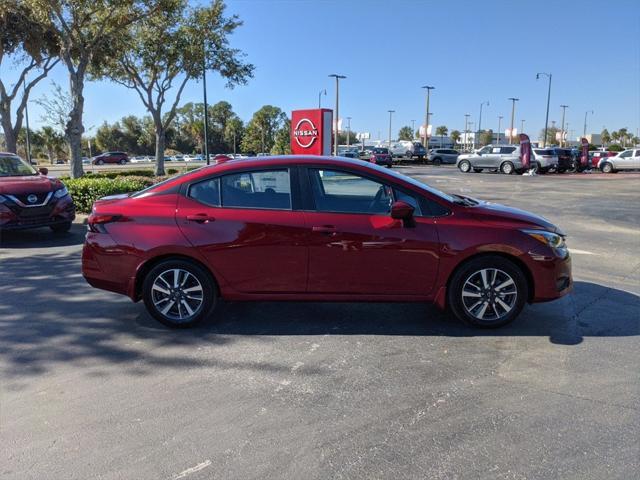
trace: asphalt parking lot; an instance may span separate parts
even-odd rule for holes
[[[573,258],[575,292],[556,302],[528,306],[514,325],[488,332],[466,328],[431,306],[411,304],[324,304],[283,303],[223,304],[218,320],[187,331],[167,331],[127,298],[90,288],[80,275],[80,252],[85,228],[77,223],[69,234],[54,236],[47,229],[3,235],[0,244],[0,366],[2,374],[0,472],[4,479],[323,479],[327,478],[396,479],[632,479],[640,474],[640,174],[549,175],[532,177],[460,173],[452,167],[397,167],[439,189],[523,208],[547,217],[566,231]]]

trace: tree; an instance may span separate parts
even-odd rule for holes
[[[207,7],[190,7],[186,0],[167,0],[169,5],[130,27],[120,35],[122,47],[115,50],[117,54],[102,72],[115,81],[135,90],[154,120],[156,140],[156,175],[164,175],[164,155],[166,131],[176,116],[177,107],[183,90],[188,81],[202,76],[203,69],[216,71],[227,80],[227,88],[246,83],[253,73],[253,65],[243,62],[244,55],[238,50],[230,47],[228,37],[242,23],[237,16],[224,17],[225,5],[222,0],[216,0]],[[173,102],[169,102],[167,95],[176,86]],[[165,102],[169,107],[164,115]]]
[[[452,130],[450,136],[454,145],[457,144],[461,137],[461,132],[457,130]]]
[[[479,139],[480,141],[480,145],[488,145],[492,143],[493,139],[493,135],[494,133],[492,129],[488,129],[490,130],[483,130],[481,134]]]
[[[437,134],[436,135],[440,136],[441,141],[440,144],[442,147],[443,143],[443,137],[447,135],[448,133],[448,129],[446,126],[442,125],[437,127],[435,133]]]
[[[0,77],[0,122],[3,129],[6,147],[7,151],[17,153],[17,139],[22,126],[24,114],[31,91],[35,85],[48,75],[49,71],[58,63],[59,59],[54,56],[57,49],[57,39],[52,31],[36,19],[28,5],[16,0],[4,0],[0,6],[0,68],[10,60],[14,61],[9,68],[18,68],[19,73],[18,79],[14,85],[6,85]],[[14,104],[20,91],[22,94],[19,101]],[[12,118],[12,111],[15,111],[15,122]]]
[[[270,152],[275,142],[275,134],[282,126],[287,119],[286,115],[280,108],[270,105],[265,105],[257,111],[247,125],[242,142],[242,151],[247,153]]]
[[[547,136],[546,140],[545,145],[553,145],[559,143],[555,135],[560,133],[560,129],[554,126],[547,128]],[[545,129],[541,129],[539,135],[539,140],[543,141],[544,139]]]
[[[399,131],[398,136],[398,140],[405,140],[412,141],[413,139],[413,132],[411,127],[407,126],[403,126]]]
[[[286,118],[281,127],[277,131],[275,135],[275,139],[274,144],[270,152],[275,155],[282,155],[291,154],[290,136],[291,134],[291,124],[290,119]]]
[[[605,146],[609,143],[611,142],[611,136],[609,132],[605,127],[601,132],[601,139],[603,146]]]
[[[343,130],[338,132],[338,144],[341,145],[348,145],[346,144],[353,145],[359,143],[359,141],[356,137],[356,132],[351,131],[347,132],[347,130]]]
[[[49,126],[44,126],[38,133],[45,149],[47,153],[47,156],[51,164],[54,164],[54,157],[57,157],[57,152],[63,148],[64,144],[64,139],[62,135],[57,131],[53,128]]]
[[[226,125],[224,135],[225,143],[231,147],[229,151],[233,152],[234,154],[237,153],[238,146],[240,145],[243,137],[245,128],[243,123],[241,119],[236,116],[228,121]]]
[[[71,108],[73,108],[73,102],[70,96],[56,82],[51,81],[51,92],[48,96],[44,95],[34,101],[43,109],[43,113],[41,120],[57,129],[60,133],[64,134],[68,119],[68,115]]]
[[[60,45],[58,53],[68,71],[70,84],[70,92],[73,106],[69,113],[65,129],[65,134],[71,150],[70,174],[73,179],[83,175],[82,158],[82,146],[84,98],[84,87],[90,68],[98,71],[105,62],[117,54],[116,49],[126,46],[120,40],[126,37],[127,28],[143,18],[152,18],[169,7],[176,0],[23,0],[32,10],[37,20],[54,33]]]

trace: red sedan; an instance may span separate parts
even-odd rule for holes
[[[460,320],[481,327],[499,327],[515,319],[527,302],[543,302],[561,297],[572,288],[570,257],[561,231],[546,220],[528,212],[456,195],[447,195],[413,179],[370,163],[340,158],[288,156],[230,161],[192,171],[133,194],[108,197],[94,203],[83,253],[83,275],[91,285],[129,296],[134,301],[143,300],[151,315],[168,326],[185,327],[211,316],[219,297],[230,300],[353,301],[401,301],[432,302],[442,308],[448,307]]]

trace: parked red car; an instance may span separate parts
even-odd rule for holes
[[[611,157],[616,155],[616,152],[610,151],[591,151],[590,153],[589,151],[589,156],[592,166],[592,168],[598,168],[598,165],[601,159],[604,158]]]
[[[111,164],[119,164],[123,165],[129,162],[129,156],[124,152],[117,152],[106,152],[96,156],[91,160],[92,164],[96,165]]]
[[[562,231],[545,219],[527,212],[458,195],[447,195],[418,181],[370,163],[341,158],[285,156],[231,161],[195,170],[136,193],[105,198],[94,203],[82,256],[82,273],[90,285],[129,296],[134,302],[143,299],[150,314],[166,325],[184,328],[210,316],[218,300],[369,301],[433,302],[442,308],[448,307],[461,320],[480,327],[497,327],[513,321],[527,302],[543,302],[563,296],[572,287],[571,262]]]
[[[34,228],[48,226],[55,232],[64,232],[69,230],[75,217],[75,206],[64,184],[59,179],[47,177],[48,170],[44,168],[37,171],[29,164],[13,153],[0,153],[0,231]]]
[[[371,154],[370,158],[370,162],[379,165],[384,165],[391,168],[393,164],[393,158],[388,148],[378,147],[374,147]]]

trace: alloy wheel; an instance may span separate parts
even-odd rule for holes
[[[494,268],[484,268],[471,274],[464,283],[462,290],[462,303],[466,311],[472,316],[481,321],[496,321],[502,319],[511,312],[516,304],[518,293],[516,284],[513,278],[502,270]]]
[[[173,268],[162,272],[154,279],[151,291],[153,304],[157,311],[165,317],[176,323],[187,322],[197,315],[203,304],[204,299],[203,288],[199,280],[191,273],[186,270],[178,268]]]

